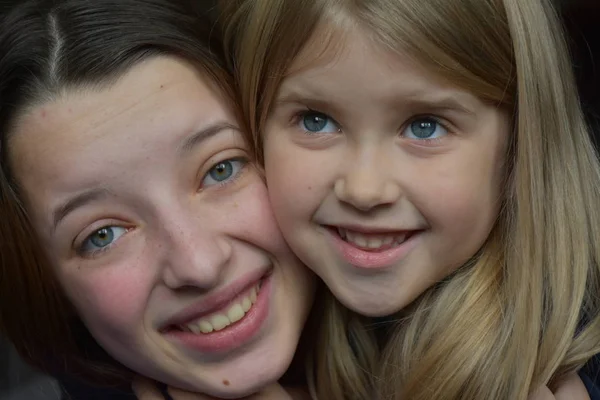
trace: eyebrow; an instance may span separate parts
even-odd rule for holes
[[[239,131],[239,128],[235,125],[225,122],[217,122],[193,134],[184,140],[182,144],[179,149],[179,153],[184,155],[190,152],[197,146],[203,142],[225,130],[234,130]]]
[[[406,102],[414,107],[415,106],[419,108],[433,108],[437,110],[442,110],[460,112],[472,116],[476,114],[474,110],[464,105],[462,101],[453,94],[449,93],[441,96],[428,98],[415,95],[415,96],[407,98]]]
[[[475,110],[467,106],[460,100],[459,95],[452,92],[446,92],[435,96],[431,96],[424,92],[420,91],[407,95],[397,95],[390,98],[388,104],[399,105],[410,108],[425,109],[429,109],[433,108],[436,111],[450,111],[459,112],[471,116],[476,114]],[[316,105],[318,107],[322,105],[324,106],[329,104],[318,91],[314,92],[309,89],[292,87],[293,88],[285,88],[275,101],[275,107],[280,107],[288,104],[297,103],[306,103]]]
[[[105,188],[96,188],[87,190],[80,193],[71,198],[56,208],[52,214],[53,226],[53,230],[54,232],[62,220],[70,213],[76,209],[92,202],[114,196],[114,193]]]

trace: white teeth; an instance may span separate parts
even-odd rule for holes
[[[205,316],[200,319],[179,327],[182,331],[191,332],[197,334],[207,334],[215,331],[219,331],[236,322],[240,321],[251,308],[257,299],[257,294],[260,288],[260,283],[259,283],[247,292],[245,296],[239,298],[229,306],[225,313],[221,312],[215,313],[209,316]]]
[[[199,326],[195,325],[189,325],[188,328],[188,330],[192,332],[197,334],[201,332],[201,328]]]
[[[375,249],[382,247],[383,243],[383,238],[377,237],[371,237],[373,238],[369,238],[366,244],[367,249],[368,248]]]
[[[234,323],[240,320],[244,317],[245,313],[242,307],[242,305],[238,304],[234,304],[229,310],[227,314],[228,320],[232,323]]]
[[[245,297],[242,302],[242,308],[244,312],[248,312],[252,305],[252,302],[250,298],[246,297]]]
[[[353,232],[347,231],[347,241],[355,244],[358,246],[363,247],[367,247],[367,244],[369,239],[363,235],[356,232]]]
[[[365,234],[340,228],[338,228],[338,233],[342,239],[359,247],[375,250],[390,245],[396,246],[401,244],[406,240],[407,233],[403,233],[395,235],[387,235]]]
[[[229,325],[231,323],[227,316],[226,316],[222,314],[217,314],[212,316],[209,320],[215,331],[219,331],[223,329]]]
[[[213,332],[214,328],[213,328],[212,324],[207,321],[200,321],[198,327],[199,325],[200,332],[205,333],[209,333]]]

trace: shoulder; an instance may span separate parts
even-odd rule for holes
[[[554,392],[554,398],[557,400],[594,400],[590,395],[580,375],[574,373],[574,374],[568,376],[560,382],[558,386]]]

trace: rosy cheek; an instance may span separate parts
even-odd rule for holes
[[[73,276],[67,289],[71,296],[83,319],[89,324],[104,330],[108,329],[116,333],[129,326],[139,325],[143,321],[151,290],[151,286],[147,274],[139,273],[137,268],[133,267],[128,270],[124,267],[115,265],[103,270],[94,271],[86,274],[82,272],[80,276]]]

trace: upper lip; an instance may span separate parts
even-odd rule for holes
[[[272,268],[262,268],[256,271],[249,273],[219,290],[204,297],[200,300],[189,306],[184,309],[165,321],[162,325],[162,329],[166,329],[175,326],[182,325],[200,318],[205,315],[210,314],[222,308],[233,300],[237,296],[255,285],[269,273],[272,271]]]
[[[402,229],[386,227],[379,227],[358,225],[348,224],[332,224],[327,226],[336,229],[342,229],[355,232],[367,234],[396,234],[415,231],[420,229]]]

